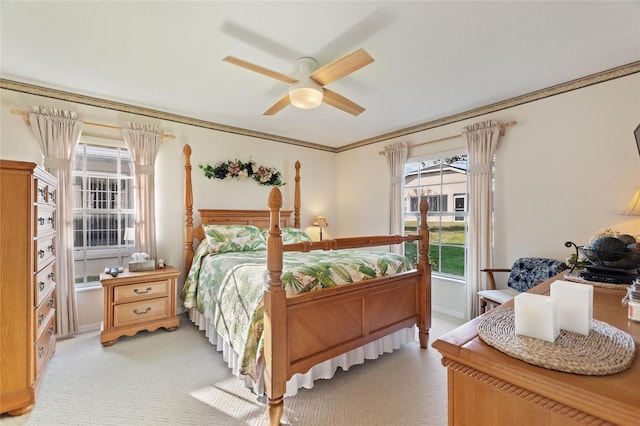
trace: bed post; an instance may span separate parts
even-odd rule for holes
[[[270,224],[267,245],[267,261],[268,279],[264,296],[264,333],[265,385],[268,401],[268,413],[270,426],[279,426],[284,408],[284,395],[286,388],[287,327],[286,318],[286,294],[282,286],[281,276],[283,265],[283,246],[280,225],[280,210],[282,206],[282,194],[278,187],[274,187],[270,192],[268,199],[268,205],[270,212]]]
[[[295,180],[294,203],[294,228],[300,228],[300,207],[301,203],[300,190],[300,161],[295,161]]]
[[[419,235],[421,236],[418,249],[419,253],[417,267],[421,274],[419,301],[419,321],[418,325],[419,333],[419,339],[421,348],[428,348],[428,335],[431,324],[431,267],[429,261],[429,249],[430,243],[429,230],[427,224],[428,201],[424,198],[420,203],[420,224]]]
[[[193,245],[193,220],[192,216],[193,212],[193,196],[191,174],[192,167],[190,162],[191,148],[189,144],[185,144],[183,148],[183,153],[185,157],[185,191],[184,195],[185,213],[184,250],[184,257],[185,279],[187,276],[194,256]]]

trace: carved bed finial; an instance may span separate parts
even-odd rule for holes
[[[278,187],[273,187],[269,194],[268,199],[268,207],[271,209],[279,209],[282,207],[283,203],[282,193]]]

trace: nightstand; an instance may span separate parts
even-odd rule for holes
[[[168,266],[154,271],[134,272],[124,271],[116,277],[103,273],[100,278],[104,291],[104,315],[103,324],[100,340],[103,346],[109,346],[115,343],[118,338],[123,335],[132,336],[141,330],[154,331],[161,327],[171,331],[175,330],[179,324],[179,320],[176,314],[176,283],[180,272],[174,267]]]

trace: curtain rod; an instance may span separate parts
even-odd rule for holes
[[[118,130],[122,130],[122,128],[118,126],[92,122],[87,121],[83,121],[84,125],[107,128]],[[30,126],[29,112],[16,109],[11,109],[10,112],[16,115],[21,115],[26,124]],[[175,135],[170,134],[166,134],[162,133],[164,138],[175,139]]]
[[[420,146],[452,139],[458,138],[464,136],[461,134],[452,135],[440,138],[411,145],[408,145],[408,148],[414,148]],[[518,121],[511,121],[503,124],[499,124],[500,134],[502,136],[504,136],[505,130],[508,127],[514,126]],[[384,155],[384,150],[377,153],[380,155]]]

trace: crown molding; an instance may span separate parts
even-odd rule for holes
[[[360,147],[404,136],[483,115],[535,101],[589,86],[640,72],[640,60],[632,63],[612,69],[547,88],[464,112],[410,127],[366,139],[338,148],[337,153]]]
[[[460,113],[359,141],[337,148],[291,138],[235,127],[152,109],[97,98],[5,79],[0,79],[0,88],[50,98],[143,116],[224,132],[330,152],[337,153],[396,138],[502,110],[611,80],[640,72],[640,60],[632,63],[526,94],[475,109]]]
[[[158,119],[224,132],[284,143],[314,149],[332,152],[336,152],[337,148],[300,140],[221,124],[166,112],[88,96],[5,79],[0,79],[0,88],[18,92],[86,105]]]

